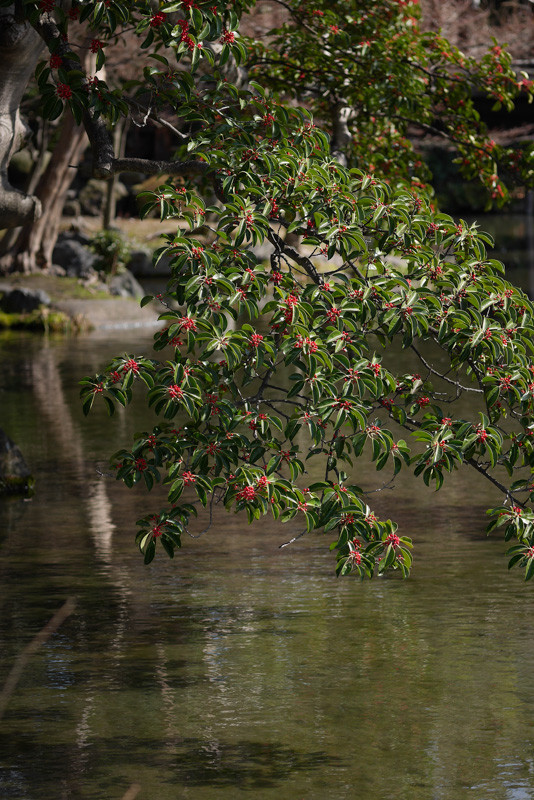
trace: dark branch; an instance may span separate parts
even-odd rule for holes
[[[290,258],[302,267],[308,275],[317,285],[321,285],[323,281],[322,277],[319,274],[310,259],[302,255],[296,250],[285,242],[277,233],[270,229],[267,234],[270,242],[282,253]]]

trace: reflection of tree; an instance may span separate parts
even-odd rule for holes
[[[45,345],[38,352],[32,362],[33,382],[34,390],[39,406],[61,455],[71,462],[77,477],[88,488],[83,494],[83,503],[86,507],[90,530],[98,556],[110,564],[112,537],[115,527],[111,519],[111,506],[105,482],[89,472],[84,450],[83,439],[73,419],[71,410],[67,401],[53,350]]]

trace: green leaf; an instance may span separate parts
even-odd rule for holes
[[[151,539],[146,546],[144,553],[144,564],[147,565],[152,561],[155,555],[156,545],[154,539]]]
[[[109,416],[113,415],[115,411],[115,407],[113,402],[109,396],[103,395],[103,399],[105,404],[106,405]]]

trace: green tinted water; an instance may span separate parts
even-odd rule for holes
[[[140,800],[263,798],[364,798],[368,800],[523,800],[534,797],[534,667],[532,587],[507,570],[503,541],[485,538],[483,509],[497,498],[482,481],[460,472],[439,495],[401,475],[394,491],[385,490],[369,497],[378,514],[394,516],[416,543],[414,575],[405,583],[393,577],[366,583],[335,579],[328,536],[311,535],[280,551],[278,546],[300,530],[266,521],[250,529],[238,518],[220,513],[211,531],[199,540],[188,539],[173,563],[162,556],[146,569],[132,543],[136,518],[160,503],[145,493],[132,493],[96,472],[110,452],[128,442],[130,430],[146,427],[139,408],[133,424],[123,414],[110,421],[102,412],[83,419],[77,400],[79,374],[95,371],[114,352],[148,352],[151,334],[139,332],[53,340],[21,335],[1,339],[0,423],[21,446],[37,477],[37,493],[31,501],[0,505],[0,685],[28,640],[70,595],[78,598],[77,610],[30,661],[0,725],[0,797],[21,800],[115,800],[134,782],[141,784]],[[364,466],[357,478],[365,487],[380,486],[376,474]]]

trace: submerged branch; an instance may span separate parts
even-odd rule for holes
[[[71,596],[55,613],[46,625],[38,632],[27,646],[23,650],[17,658],[12,668],[7,677],[1,692],[0,693],[0,722],[1,720],[9,701],[20,679],[24,669],[31,657],[50,637],[73,612],[76,606],[76,600]]]

